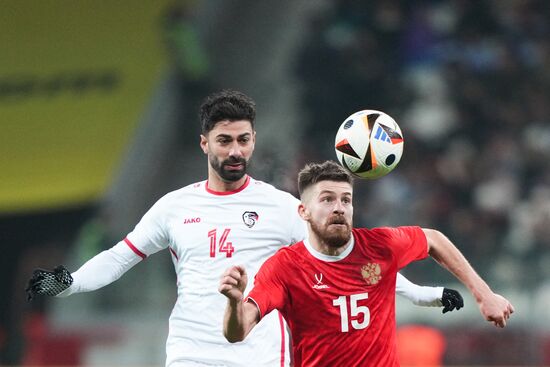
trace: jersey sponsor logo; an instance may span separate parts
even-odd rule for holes
[[[199,217],[195,217],[197,218],[185,218],[183,224],[201,223],[199,222],[201,222],[201,218]]]
[[[256,212],[252,211],[245,211],[242,215],[242,219],[245,225],[249,228],[251,228],[255,225],[259,218],[259,216]]]
[[[362,266],[361,269],[361,274],[367,284],[372,285],[374,285],[378,283],[381,279],[382,278],[381,273],[381,268],[379,264],[377,263],[366,263],[368,264]]]
[[[325,284],[323,284],[323,274],[321,273],[318,274],[314,274],[314,277],[317,283],[312,286],[315,289],[325,289],[329,288],[329,286]]]

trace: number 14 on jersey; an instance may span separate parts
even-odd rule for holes
[[[227,241],[228,236],[231,230],[230,228],[225,228],[218,241],[217,237],[217,229],[210,230],[208,233],[208,236],[210,240],[210,257],[216,257],[216,252],[225,253],[226,257],[231,257],[235,249],[232,245],[232,242]]]

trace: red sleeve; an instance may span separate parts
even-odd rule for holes
[[[401,227],[389,227],[379,228],[379,230],[384,231],[388,241],[389,246],[397,259],[398,269],[400,269],[412,262],[426,258],[428,255],[428,246],[426,237],[422,229],[417,226],[403,226]]]
[[[254,279],[254,286],[248,295],[247,300],[255,303],[258,307],[260,311],[260,319],[275,309],[281,310],[286,303],[287,299],[287,294],[283,277],[285,273],[284,268],[284,264],[280,260],[279,252],[267,260],[261,267]]]

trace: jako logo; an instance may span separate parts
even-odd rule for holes
[[[329,288],[329,286],[324,284],[322,284],[323,277],[322,273],[318,273],[320,274],[314,274],[315,279],[317,283],[313,285],[313,288],[316,289],[324,289]]]
[[[200,223],[201,219],[200,217],[195,217],[197,218],[188,218],[184,219],[184,224],[199,223]]]

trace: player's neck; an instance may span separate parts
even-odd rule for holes
[[[318,252],[325,255],[332,256],[338,256],[342,254],[350,245],[352,241],[349,241],[345,244],[339,247],[331,246],[327,244],[320,238],[314,233],[311,230],[309,233],[309,242],[312,248]]]
[[[227,192],[238,191],[249,181],[249,177],[246,173],[242,178],[237,181],[233,182],[226,182],[222,180],[216,175],[209,175],[207,182],[207,186],[208,190],[215,192]]]

